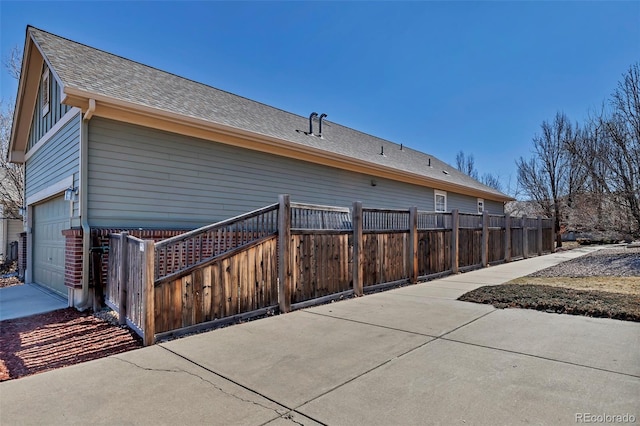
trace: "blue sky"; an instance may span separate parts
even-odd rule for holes
[[[631,63],[640,61],[640,2],[165,2],[14,2],[1,0],[0,5],[0,50],[4,59],[15,44],[23,48],[26,24],[264,103],[305,116],[314,111],[327,113],[329,120],[427,152],[454,165],[457,151],[473,154],[480,174],[490,171],[515,186],[517,157],[530,155],[531,141],[543,120],[551,120],[560,109],[574,121],[582,121],[607,98]],[[17,86],[3,70],[0,82],[0,97],[6,101],[15,98]]]

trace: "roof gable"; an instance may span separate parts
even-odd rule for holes
[[[27,33],[59,80],[63,93],[63,102],[87,110],[90,98],[97,102],[99,108],[92,114],[99,115],[110,105],[125,110],[129,113],[103,115],[108,118],[131,117],[130,111],[140,112],[141,116],[171,118],[184,129],[186,122],[203,130],[190,135],[201,135],[205,128],[210,127],[229,134],[253,138],[256,142],[246,147],[268,150],[279,145],[278,154],[313,161],[328,157],[335,158],[337,167],[351,168],[360,167],[362,171],[371,173],[384,172],[385,176],[436,188],[466,193],[504,202],[512,198],[486,186],[430,155],[324,120],[323,138],[304,133],[308,128],[308,118],[291,113],[153,68],[106,52],[71,41],[29,26]],[[149,119],[145,125],[155,125]]]

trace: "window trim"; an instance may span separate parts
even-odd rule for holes
[[[447,193],[446,191],[434,190],[434,211],[439,212],[446,212],[447,210]],[[444,203],[443,210],[438,210],[438,201],[437,201],[439,196],[443,197],[444,199]]]
[[[51,95],[50,78],[49,68],[46,65],[44,71],[42,75],[41,86],[41,105],[42,117],[46,116],[50,110]]]
[[[480,214],[484,213],[484,211],[486,208],[485,204],[485,200],[482,198],[477,198],[477,212]]]

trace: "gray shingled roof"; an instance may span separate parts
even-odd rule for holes
[[[303,131],[308,131],[308,117],[300,116],[150,67],[109,53],[68,40],[30,26],[29,31],[65,87],[74,88],[99,95],[232,127],[316,148],[372,163],[406,171],[435,180],[472,188],[494,196],[498,199],[507,199],[506,195],[477,181],[430,155],[404,147],[401,151],[399,144],[375,137],[329,121],[323,121],[323,138],[306,135]],[[384,156],[379,153],[384,145]]]

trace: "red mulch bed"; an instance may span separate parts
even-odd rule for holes
[[[0,321],[0,381],[9,380],[80,363],[124,352],[142,347],[141,340],[130,330],[97,318],[88,312],[80,312],[71,307],[47,313],[35,315],[29,317]]]

